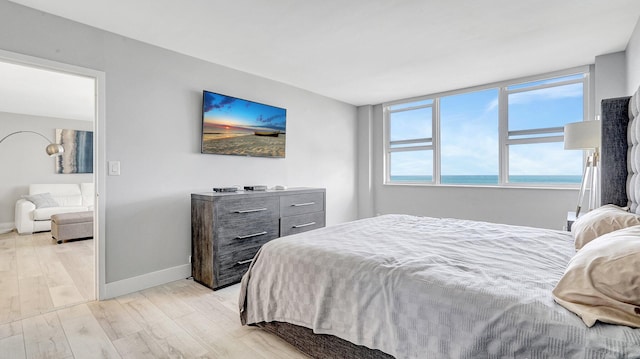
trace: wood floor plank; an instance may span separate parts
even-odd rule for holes
[[[173,320],[166,316],[165,319],[157,321],[144,326],[144,331],[152,337],[153,339],[169,357],[184,357],[193,358],[203,356],[207,354],[208,350]]]
[[[195,309],[183,301],[178,297],[174,295],[172,291],[162,286],[158,286],[144,290],[141,293],[152,303],[166,315],[171,318],[178,318],[191,313],[195,313]]]
[[[22,278],[25,277],[31,277],[42,276],[42,271],[40,266],[40,262],[37,256],[37,253],[33,246],[27,245],[19,246],[19,244],[16,248],[17,262],[18,276]]]
[[[25,359],[26,355],[23,336],[24,335],[21,334],[1,339],[0,340],[0,356],[7,358],[18,359]]]
[[[45,278],[41,274],[41,276],[21,278],[19,284],[19,292],[21,300],[21,314],[23,317],[27,317],[31,315],[47,312],[53,308],[53,304]]]
[[[76,286],[72,285],[63,285],[59,286],[51,287],[50,286],[49,291],[54,307],[61,307],[73,304],[83,303],[86,302],[85,298],[81,295]]]
[[[86,243],[78,244],[75,242],[62,244],[59,246],[67,246],[65,250],[58,253],[62,264],[71,277],[75,285],[83,296],[88,301],[95,300],[95,280],[93,246],[89,252],[86,247],[90,244],[93,245],[93,239],[89,239],[81,242],[88,242]]]
[[[142,331],[142,327],[138,324],[118,301],[114,299],[109,300],[88,303],[87,306],[98,321],[109,338],[113,341],[131,336],[131,335]]]
[[[20,321],[15,321],[10,323],[2,324],[0,326],[0,339],[22,334],[22,322]]]
[[[6,249],[4,250],[0,250],[0,271],[14,271],[17,275],[17,255],[14,249]]]
[[[148,326],[158,321],[162,321],[168,319],[168,317],[146,297],[139,292],[134,295],[125,296],[121,302],[119,297],[118,299],[125,309],[137,323],[143,326]]]
[[[153,359],[165,357],[168,357],[158,343],[145,331],[139,331],[114,341],[114,345],[123,359]]]
[[[57,314],[58,313],[52,312],[24,319],[22,320],[24,340],[27,358],[65,358],[73,355],[66,336]]]
[[[18,294],[19,290],[19,279],[16,271],[0,271],[0,295],[6,295],[8,296]]]
[[[8,323],[22,318],[21,306],[20,295],[7,295],[12,292],[4,292],[0,297],[0,323]]]
[[[26,358],[26,355],[24,341],[24,337],[22,331],[22,321],[15,321],[13,322],[0,325],[0,357],[5,358],[12,358],[21,359]]]
[[[278,337],[258,328],[254,328],[249,334],[239,338],[240,341],[260,354],[266,359],[308,359],[308,356],[300,352],[290,344]]]
[[[121,358],[113,344],[85,303],[72,307],[58,310],[57,314],[59,318],[74,356],[77,358],[99,358],[103,359],[112,358]]]
[[[193,336],[208,347],[215,357],[222,358],[261,358],[260,354],[241,342],[235,339],[231,332],[233,330],[242,330],[239,322],[234,328],[226,327],[222,324],[203,316],[199,313],[195,313],[176,319],[176,322]]]

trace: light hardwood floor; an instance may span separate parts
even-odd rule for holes
[[[67,294],[64,286],[76,280],[72,275],[57,277],[66,265],[80,265],[77,258],[72,259],[64,256],[64,247],[71,243],[78,246],[91,241],[71,242],[58,246],[45,246],[46,234],[37,234],[25,242],[25,236],[0,235],[0,306],[4,312],[0,326],[0,358],[234,358],[283,359],[309,358],[284,341],[258,328],[240,325],[238,310],[239,284],[215,292],[191,280],[182,280],[105,301],[94,301],[72,304],[72,300],[81,300],[76,294]],[[59,264],[45,264],[28,259],[35,252],[52,262],[56,261],[55,256],[61,256]],[[23,273],[27,287],[33,285],[35,289],[20,291],[23,281],[19,273]],[[79,289],[87,284],[79,279]],[[54,307],[56,301],[67,304]],[[4,295],[10,291],[15,295]]]
[[[54,309],[90,301],[95,299],[94,250],[94,243],[92,239],[68,242],[58,245],[52,238],[50,232],[43,232],[30,235],[22,235],[13,232],[0,235],[0,325],[21,319],[48,312]]]
[[[286,359],[308,358],[284,341],[258,328],[240,325],[237,303],[239,284],[215,292],[190,280],[185,279],[105,301],[97,301],[76,305],[12,322],[0,325],[0,357],[15,358],[256,358],[282,358]]]

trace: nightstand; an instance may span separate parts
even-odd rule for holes
[[[567,223],[566,227],[569,232],[571,231],[571,228],[573,224],[576,220],[576,212],[568,212],[567,215]]]

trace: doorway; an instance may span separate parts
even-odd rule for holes
[[[90,124],[84,124],[82,130],[93,131],[93,175],[88,176],[57,174],[57,178],[50,180],[46,177],[42,180],[34,179],[29,183],[20,183],[22,192],[31,183],[68,183],[93,182],[95,189],[93,200],[94,224],[93,239],[67,242],[59,245],[51,238],[51,232],[40,232],[29,235],[19,235],[15,232],[6,234],[7,220],[0,220],[0,256],[4,255],[4,261],[0,258],[0,273],[11,280],[0,280],[0,292],[12,291],[11,295],[0,297],[0,324],[7,322],[8,318],[12,320],[74,304],[103,298],[105,292],[104,249],[104,201],[99,195],[104,192],[105,174],[104,145],[105,141],[104,120],[105,76],[103,72],[0,50],[0,65],[9,64],[60,78],[77,79],[90,83]],[[55,142],[51,133],[52,129],[72,127],[76,120],[59,114],[55,105],[43,106],[44,101],[28,100],[39,112],[21,112],[15,109],[0,110],[4,116],[18,118],[8,122],[14,127],[19,126],[29,129],[28,120],[44,121],[51,120],[46,137]],[[34,154],[18,152],[14,143],[12,156],[19,158],[18,162],[11,161],[10,165],[0,163],[4,171],[20,170],[33,171],[34,167],[28,164],[31,158],[41,158]],[[19,142],[29,140],[27,136],[16,136],[15,141],[22,147],[31,147],[27,151],[33,151],[32,147]],[[0,138],[12,132],[10,126],[0,126]],[[44,166],[51,174],[55,170],[51,161]],[[13,206],[16,202],[10,203],[1,200],[3,206]],[[29,97],[29,93],[21,93],[22,97]],[[50,91],[63,91],[60,87]],[[17,100],[11,102],[12,106],[18,104]],[[1,152],[5,146],[4,142],[0,147]],[[41,83],[45,90],[48,84]],[[7,194],[6,187],[4,194],[6,200]]]

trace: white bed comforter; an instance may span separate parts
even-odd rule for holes
[[[552,301],[551,291],[563,273],[568,261],[574,253],[572,239],[569,233],[557,231],[462,220],[429,218],[404,215],[384,215],[273,240],[262,247],[242,281],[240,300],[242,324],[276,321],[286,322],[313,329],[315,333],[331,334],[357,344],[380,350],[399,358],[640,358],[640,330],[600,323],[588,329],[578,317]]]

